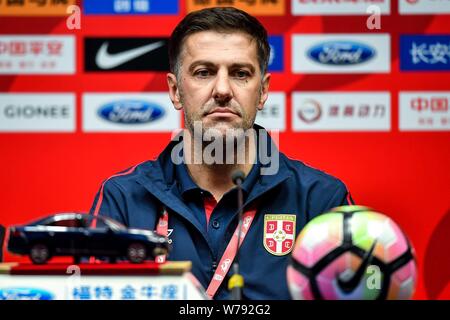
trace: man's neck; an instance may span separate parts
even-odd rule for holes
[[[186,161],[186,165],[189,173],[195,183],[201,188],[211,193],[217,202],[221,199],[223,195],[234,187],[231,176],[235,170],[240,170],[247,176],[252,168],[256,158],[256,144],[254,136],[248,137],[243,146],[235,146],[233,161],[227,161],[227,163],[219,164],[208,164],[197,154],[197,159],[202,159],[201,163],[193,162],[193,156],[194,152],[203,151],[203,148],[199,148],[195,151],[194,145],[194,141],[189,133],[186,133],[184,140],[185,159],[190,159],[191,161]],[[237,161],[236,155],[243,150],[245,150],[245,161]]]

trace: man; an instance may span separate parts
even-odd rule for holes
[[[240,271],[244,278],[243,299],[290,299],[285,275],[287,263],[297,234],[311,218],[331,208],[349,203],[350,195],[342,182],[320,171],[311,168],[298,161],[291,160],[279,152],[267,132],[254,123],[257,110],[261,110],[268,96],[270,76],[267,69],[270,52],[266,30],[256,19],[244,12],[233,8],[211,8],[191,13],[182,20],[172,33],[169,49],[171,71],[167,76],[170,97],[175,108],[184,112],[186,130],[170,143],[155,161],[148,161],[111,177],[103,183],[91,210],[91,214],[109,216],[129,226],[154,230],[169,236],[173,248],[167,260],[192,260],[192,271],[211,297],[218,299],[229,299],[228,280],[233,273],[230,267],[236,255],[238,216],[238,191],[230,177],[239,169],[245,177],[242,187],[244,201],[241,245],[239,253]]]

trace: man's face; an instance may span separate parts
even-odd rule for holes
[[[270,74],[262,75],[258,62],[256,42],[249,35],[240,32],[230,33],[220,33],[212,31],[203,31],[192,34],[186,38],[180,56],[180,67],[178,76],[168,73],[168,80],[171,99],[177,109],[184,109],[186,126],[193,133],[194,122],[201,121],[204,130],[211,128],[219,129],[223,135],[227,129],[247,129],[252,128],[257,110],[261,110],[267,98]]]

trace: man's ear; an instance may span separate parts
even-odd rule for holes
[[[271,75],[270,73],[266,73],[263,78],[261,87],[261,91],[260,100],[257,107],[258,110],[262,110],[267,99],[268,98],[269,86]]]
[[[167,76],[167,80],[169,91],[169,95],[172,102],[176,110],[181,110],[182,108],[178,84],[176,76],[172,73],[168,73]]]

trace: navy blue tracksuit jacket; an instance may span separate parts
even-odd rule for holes
[[[171,152],[177,142],[172,141],[156,160],[145,162],[115,175],[105,180],[96,197],[91,210],[92,215],[99,204],[97,214],[110,217],[129,227],[154,230],[164,207],[169,212],[169,237],[172,241],[172,250],[168,257],[168,261],[192,261],[192,272],[203,286],[207,288],[219,261],[235,230],[238,223],[237,190],[233,189],[226,193],[214,208],[208,221],[205,215],[204,199],[211,196],[208,191],[200,189],[190,178],[185,164],[174,164],[171,160]],[[263,164],[259,161],[254,165],[243,184],[244,200],[244,210],[256,204],[257,210],[256,215],[239,252],[240,262],[240,271],[246,281],[242,296],[247,299],[290,299],[286,278],[286,268],[289,261],[290,253],[271,252],[265,244],[267,226],[263,217],[277,215],[293,215],[295,219],[295,237],[300,232],[307,222],[316,216],[336,206],[350,204],[351,198],[347,189],[341,181],[321,171],[310,167],[299,161],[289,159],[279,152],[279,169],[277,175],[260,175]],[[227,288],[228,278],[225,278],[214,299],[229,299],[230,294]],[[264,135],[257,140],[265,139],[270,154],[278,151],[270,137],[264,129]],[[232,274],[231,267],[228,276]],[[263,129],[255,125],[256,129]]]

